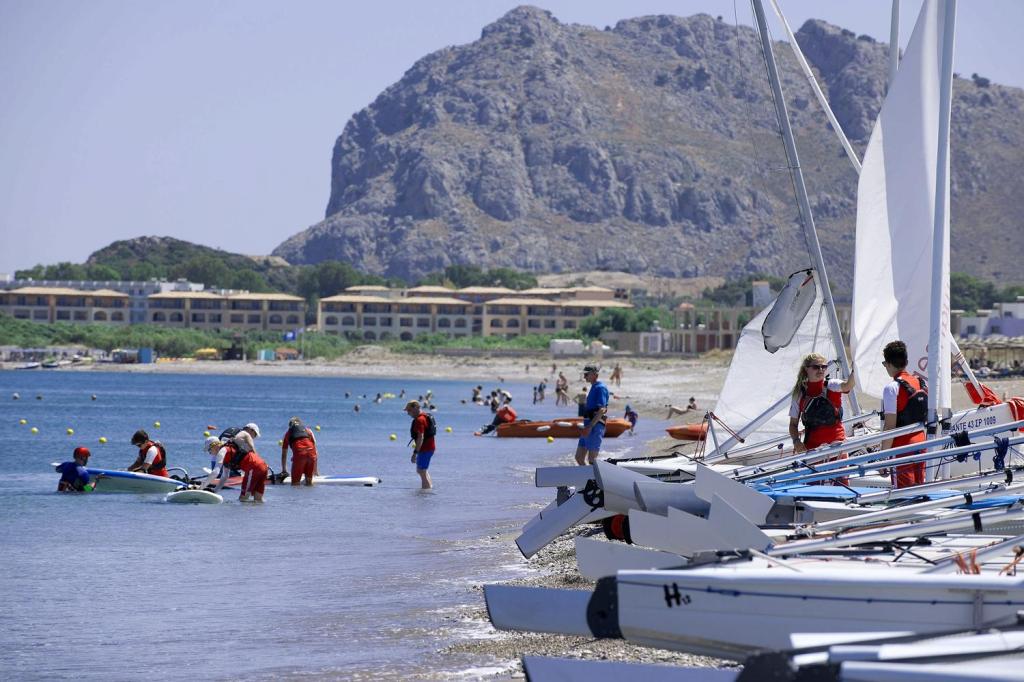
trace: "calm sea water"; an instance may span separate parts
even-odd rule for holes
[[[6,679],[159,679],[186,676],[208,679],[348,678],[379,679],[468,675],[496,662],[438,653],[449,641],[485,634],[486,626],[457,617],[461,606],[480,602],[474,584],[511,578],[526,566],[511,540],[538,503],[548,503],[553,493],[533,487],[534,467],[568,462],[574,443],[566,441],[480,439],[470,434],[491,418],[488,409],[463,403],[475,382],[342,378],[158,375],[35,370],[0,372],[0,586],[5,602],[0,612],[0,669]],[[76,444],[92,448],[91,466],[124,469],[137,453],[127,442],[136,428],[145,428],[167,445],[170,463],[196,471],[209,460],[202,450],[203,430],[256,421],[264,432],[258,449],[275,470],[280,462],[278,442],[292,414],[318,426],[321,474],[378,475],[384,482],[377,488],[271,486],[263,506],[241,505],[229,490],[224,505],[171,505],[157,495],[58,495],[51,462],[67,460]],[[373,404],[374,394],[404,390],[411,398],[432,389],[438,408],[438,451],[431,466],[436,489],[421,492],[407,446],[409,421],[398,398]],[[510,382],[520,415],[540,419],[574,414],[575,408],[529,405],[530,387]],[[625,437],[607,442],[613,452],[637,448],[642,440]],[[652,436],[661,422],[645,421],[640,431]]]

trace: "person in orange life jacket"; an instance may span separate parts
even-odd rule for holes
[[[57,472],[62,474],[56,491],[60,492],[91,492],[95,487],[86,468],[91,452],[85,447],[76,447],[73,453],[73,461],[65,462],[56,467]]]
[[[316,442],[313,432],[303,424],[300,418],[296,416],[290,419],[288,429],[282,439],[281,458],[281,471],[287,471],[287,451],[290,446],[292,453],[291,485],[296,486],[300,485],[300,481],[305,477],[305,485],[313,486],[313,476],[317,473],[318,461],[318,454]]]
[[[506,397],[505,402],[497,411],[494,418],[491,423],[481,429],[473,435],[482,435],[487,434],[493,431],[500,425],[506,423],[511,423],[515,422],[517,418],[517,414],[511,405],[512,397]]]
[[[222,463],[220,476],[215,489],[218,493],[226,483],[232,470],[241,470],[244,474],[239,501],[244,502],[248,501],[251,496],[255,502],[262,503],[269,469],[267,464],[254,449],[247,450],[240,445],[237,436],[226,442],[221,442],[219,449],[213,437],[207,439],[207,447],[211,452],[217,447],[216,462]],[[258,425],[250,424],[246,428],[254,427],[255,435],[259,435]]]
[[[927,416],[927,387],[924,380],[907,372],[908,358],[907,348],[904,342],[897,340],[886,345],[883,350],[883,366],[893,380],[882,389],[883,432],[924,420]],[[894,487],[901,488],[925,484],[926,462],[918,462],[895,467],[892,473]],[[882,442],[882,448],[886,449],[926,441],[926,434],[922,431],[909,435],[899,436]],[[922,450],[903,454],[902,457],[925,452]]]
[[[432,489],[432,480],[428,471],[429,465],[435,449],[433,421],[427,414],[422,412],[418,401],[414,400],[408,402],[405,408],[406,413],[413,419],[410,429],[410,435],[415,444],[410,461],[416,464],[416,470],[421,479],[421,489]]]
[[[813,352],[803,359],[792,394],[789,431],[796,453],[802,452],[845,440],[845,432],[842,422],[842,394],[847,393],[853,388],[855,382],[853,369],[845,382],[826,377],[828,362],[824,356]],[[799,424],[802,420],[805,427],[803,441],[799,434]],[[844,486],[849,482],[845,476],[835,480]],[[846,459],[847,455],[842,453],[828,460]]]
[[[133,435],[130,443],[138,448],[138,456],[134,463],[128,467],[128,471],[137,471],[158,476],[168,477],[166,449],[159,441],[152,441],[146,431],[138,430]]]

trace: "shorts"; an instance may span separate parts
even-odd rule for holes
[[[264,466],[251,469],[246,471],[242,484],[241,495],[244,496],[255,494],[263,495],[265,491],[265,486],[268,473],[268,468],[266,464],[262,465]]]
[[[291,473],[292,485],[298,485],[300,480],[303,476],[307,476],[311,480],[315,473],[317,460],[316,456],[304,455],[293,455]]]
[[[435,451],[422,451],[417,454],[416,461],[416,467],[420,470],[427,470],[429,467],[431,459]]]
[[[584,448],[588,451],[592,451],[596,452],[600,450],[605,432],[605,425],[603,422],[594,425],[591,430],[588,436],[582,437],[578,440],[578,446]]]

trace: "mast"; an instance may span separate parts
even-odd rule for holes
[[[949,219],[949,146],[951,114],[953,54],[956,14],[956,0],[947,0],[944,4],[940,86],[938,144],[936,166],[936,183],[932,251],[932,269],[929,343],[928,347],[929,421],[934,422],[939,416],[939,408],[945,408],[950,398],[947,391],[943,391],[939,382],[941,351],[948,329],[948,302],[945,295],[949,236],[947,227]],[[939,404],[940,396],[945,404]]]
[[[899,64],[900,6],[900,0],[892,0],[891,21],[888,62],[889,66],[887,88],[887,92],[895,80]]]
[[[806,188],[782,90],[767,28],[762,0],[752,0],[758,31],[772,89],[778,122],[782,133],[790,169],[796,191],[808,251],[820,277],[827,318],[840,365],[844,373],[849,376],[850,368],[822,254],[813,219]],[[855,413],[859,413],[860,409],[855,389],[848,394],[851,406]]]

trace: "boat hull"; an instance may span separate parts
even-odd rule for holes
[[[579,438],[583,422],[583,418],[570,418],[550,421],[519,421],[507,424],[501,424],[496,429],[496,435],[500,438]],[[612,418],[606,421],[605,438],[615,438],[619,436],[630,428],[630,424],[626,419]]]
[[[168,493],[183,489],[187,486],[179,480],[137,472],[132,472],[117,470],[96,469],[91,467],[86,470],[96,481],[94,493]]]

